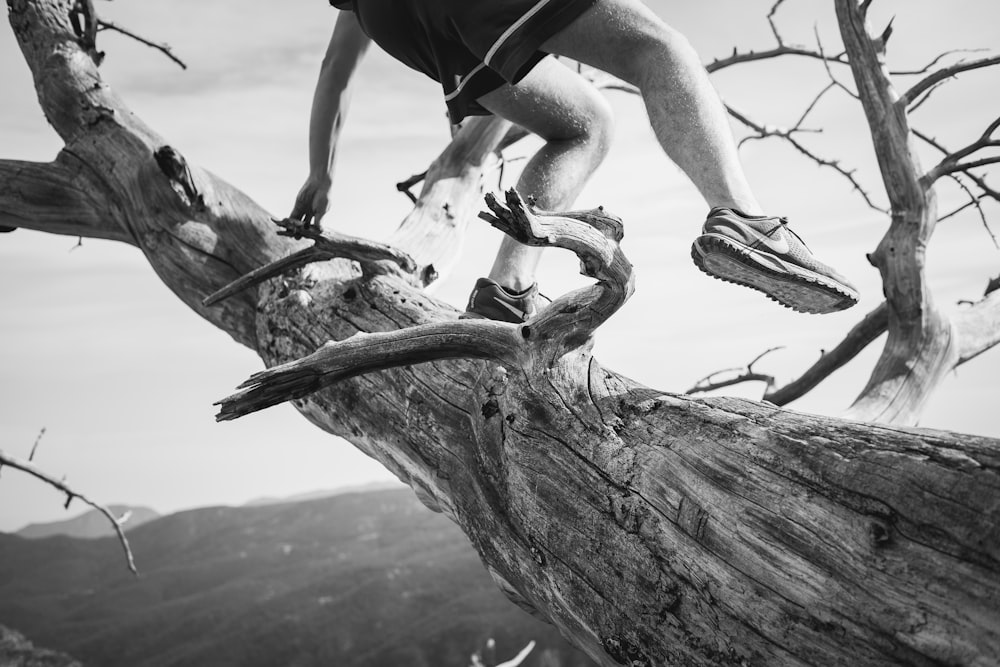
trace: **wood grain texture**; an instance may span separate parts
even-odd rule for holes
[[[1000,442],[971,436],[881,426],[800,414],[757,403],[728,399],[695,400],[652,390],[600,366],[585,344],[552,346],[520,337],[522,342],[501,345],[507,360],[440,359],[348,377],[292,402],[308,420],[377,459],[413,488],[426,505],[458,521],[501,588],[518,604],[546,618],[602,665],[990,665],[1000,658]],[[80,48],[67,15],[72,3],[56,0],[8,0],[10,19],[36,81],[42,108],[78,159],[101,177],[85,195],[96,212],[86,223],[138,245],[162,280],[194,311],[259,353],[267,367],[299,360],[328,344],[359,334],[448,325],[457,313],[395,274],[363,274],[357,263],[340,259],[319,263],[271,280],[211,308],[201,304],[204,297],[252,270],[303,247],[275,234],[266,211],[235,189],[176,154],[157,163],[155,154],[168,144],[129,112],[101,80],[92,59]],[[25,226],[59,232],[49,215],[34,216],[23,201]],[[422,201],[427,211],[441,211],[444,203],[431,186]],[[486,158],[462,176],[475,192]],[[435,254],[398,244],[419,262],[435,261]],[[455,189],[473,211],[470,186]],[[448,216],[430,215],[421,224],[446,224]],[[572,313],[560,311],[561,323],[572,327]]]

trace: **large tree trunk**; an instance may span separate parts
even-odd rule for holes
[[[596,212],[551,221],[551,229],[509,229],[529,241],[562,245],[578,253],[598,283],[558,300],[528,327],[457,319],[453,307],[434,301],[419,288],[441,251],[407,244],[418,268],[398,269],[387,261],[337,259],[296,271],[208,307],[201,300],[238,277],[303,247],[275,234],[266,212],[222,180],[189,164],[128,110],[103,82],[68,20],[68,3],[52,0],[8,0],[11,22],[36,82],[42,108],[67,145],[53,164],[0,163],[0,225],[123,240],[140,248],[165,283],[195,311],[259,353],[268,367],[306,357],[330,341],[346,341],[325,348],[326,364],[294,404],[312,422],[378,459],[414,489],[426,504],[458,521],[501,587],[515,600],[546,618],[603,665],[997,664],[1000,653],[1000,442],[984,438],[886,427],[793,413],[764,404],[730,399],[695,400],[651,390],[601,367],[589,353],[589,336],[629,295],[631,272],[617,245],[616,226]],[[479,173],[506,127],[485,121],[465,129],[438,162],[407,235],[450,242],[438,225],[463,225],[478,199]]]

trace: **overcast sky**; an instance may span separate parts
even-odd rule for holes
[[[230,423],[215,424],[213,403],[262,365],[256,356],[189,311],[160,283],[139,251],[121,244],[21,232],[0,236],[0,450],[25,457],[44,426],[37,463],[102,501],[147,505],[164,512],[391,478],[381,466],[282,406]],[[619,124],[613,153],[577,204],[606,207],[626,220],[625,249],[637,270],[637,295],[599,332],[596,355],[607,366],[664,391],[682,391],[710,371],[744,364],[768,347],[785,345],[758,367],[787,381],[881,301],[879,277],[864,259],[887,228],[885,216],[866,207],[843,179],[775,143],[750,143],[743,157],[764,207],[788,217],[812,248],[858,285],[864,298],[853,311],[825,316],[796,315],[753,293],[706,278],[694,268],[687,253],[707,209],[693,188],[659,152],[637,99],[611,93]],[[183,72],[163,56],[117,35],[102,33],[100,47],[109,54],[101,71],[134,110],[191,160],[226,178],[276,214],[286,214],[306,172],[306,128],[314,78],[336,14],[324,0],[228,2],[220,0],[122,0],[96,6],[107,18],[174,47],[191,68]],[[376,51],[365,62],[342,140],[333,211],[326,224],[370,238],[385,239],[408,211],[409,201],[395,192],[394,183],[425,169],[448,137],[438,86]],[[888,63],[895,69],[919,69],[944,49],[996,48],[997,0],[878,1],[872,11],[876,26],[897,14]],[[726,100],[770,125],[792,124],[827,79],[823,68],[812,61],[747,65],[715,79]],[[941,224],[927,255],[934,294],[946,307],[981,295],[988,278],[1000,273],[1000,256],[978,218],[970,213]],[[739,47],[763,49],[774,43],[765,18],[771,1],[650,2],[661,15],[688,35],[706,62]],[[49,161],[62,146],[38,109],[29,74],[8,25],[0,28],[0,157]],[[947,378],[927,409],[923,425],[1000,436],[1000,414],[996,409],[1000,353],[994,349]],[[970,74],[942,89],[913,119],[914,124],[955,148],[975,138],[1000,109],[1000,68]],[[811,125],[827,129],[807,139],[823,154],[843,158],[881,204],[885,200],[859,106],[839,93],[821,104]],[[0,530],[66,517],[59,495],[13,470],[0,475]],[[830,0],[787,0],[776,17],[787,41],[815,44],[814,27],[829,52],[839,48]],[[881,345],[876,345],[792,408],[836,416],[863,387]],[[499,238],[493,230],[474,225],[457,268],[437,288],[437,295],[461,307],[474,279],[486,271]],[[575,258],[554,250],[545,259],[540,278],[543,293],[554,295],[581,284]],[[762,387],[748,384],[729,393],[758,398]],[[942,211],[958,203],[955,191],[941,192]],[[1000,231],[997,206],[986,206],[996,231]]]

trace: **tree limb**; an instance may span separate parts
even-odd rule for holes
[[[297,239],[307,238],[313,241],[313,245],[254,270],[205,298],[202,303],[206,306],[212,306],[231,296],[290,270],[312,263],[337,258],[349,259],[360,263],[363,273],[386,272],[388,262],[400,268],[399,274],[411,278],[416,284],[417,264],[405,253],[390,246],[334,231],[330,231],[292,219],[275,220],[274,223],[284,231],[278,231],[279,235]]]
[[[924,92],[934,87],[939,83],[956,76],[961,73],[981,68],[992,66],[1000,63],[1000,55],[971,61],[960,62],[935,72],[916,83],[899,97],[897,104],[904,109],[909,107]]]
[[[304,397],[323,388],[361,374],[437,360],[461,358],[476,358],[487,359],[512,367],[517,365],[518,350],[525,343],[511,325],[487,320],[458,320],[449,322],[420,325],[396,331],[358,334],[341,341],[329,341],[313,354],[257,373],[238,386],[242,391],[225,398],[214,404],[221,406],[216,421],[231,420],[283,402]]]
[[[761,353],[743,368],[733,368],[717,371],[702,378],[691,388],[685,392],[687,396],[711,391],[746,382],[760,381],[765,383],[767,390],[772,388],[775,380],[773,376],[755,372],[752,367],[765,356],[775,351],[783,349],[783,345],[770,348]],[[728,373],[735,373],[731,377],[719,380],[718,376]]]
[[[102,214],[100,205],[93,195],[95,178],[80,161],[73,158],[70,153],[63,151],[55,162],[39,163],[0,159],[0,226],[41,230],[52,233],[131,242],[130,237],[120,229],[110,225]]]
[[[795,380],[764,394],[764,400],[783,406],[803,396],[838,369],[845,365],[888,329],[888,305],[883,302],[852,328],[842,341],[831,350],[823,352],[818,360]]]
[[[113,526],[126,558],[128,568],[134,575],[138,575],[130,545],[122,527],[128,515],[121,518],[115,517],[111,510],[105,506],[94,501],[84,494],[73,489],[62,480],[56,479],[29,461],[25,461],[4,453],[0,449],[0,467],[7,466],[24,472],[46,483],[66,495],[65,507],[68,508],[73,499],[78,498],[105,516]]]
[[[995,280],[990,282],[994,289],[989,289],[983,298],[969,307],[961,309],[955,317],[955,324],[960,336],[957,366],[966,363],[980,354],[1000,344],[1000,290],[995,289]]]

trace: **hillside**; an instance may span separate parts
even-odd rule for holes
[[[35,539],[60,535],[84,539],[114,536],[114,530],[107,518],[97,510],[91,510],[72,518],[55,522],[30,524],[19,530],[14,534],[29,539]],[[159,513],[147,507],[136,507],[125,505],[112,505],[108,507],[115,516],[121,517],[127,511],[131,513],[123,528],[128,532],[149,521],[160,517]]]
[[[81,667],[80,663],[67,655],[35,646],[35,645],[20,633],[12,629],[0,625],[0,667]]]
[[[126,570],[114,539],[82,540],[60,537],[35,540],[0,534],[0,623],[15,627],[40,644],[72,654],[86,665],[135,666],[206,665],[225,667],[336,665],[346,667],[467,667],[470,655],[489,637],[496,637],[499,657],[506,660],[531,639],[539,641],[525,667],[582,667],[593,664],[566,644],[553,629],[522,612],[498,592],[462,533],[448,520],[425,509],[408,489],[333,496],[306,502],[235,508],[209,508],[175,514],[149,522],[129,533],[142,576],[134,579]]]

